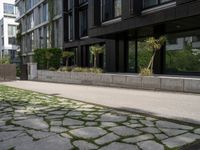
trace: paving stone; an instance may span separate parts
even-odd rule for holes
[[[57,126],[51,126],[50,131],[51,132],[60,133],[68,131],[69,130],[63,127]]]
[[[81,112],[77,111],[72,111],[68,113],[67,116],[82,116],[83,114]]]
[[[118,127],[113,127],[108,130],[115,132],[114,133],[120,136],[133,136],[134,135],[135,136],[141,134],[141,132],[137,130],[124,126],[116,126]]]
[[[0,132],[0,141],[8,140],[9,139],[15,137],[23,132],[19,131],[12,131],[10,132]]]
[[[128,143],[135,143],[140,142],[146,140],[150,140],[154,138],[154,136],[150,134],[147,134],[138,136],[135,137],[127,138],[121,141]]]
[[[50,114],[48,115],[63,115],[67,113],[68,112],[62,111],[53,111],[48,113]]]
[[[38,131],[32,130],[28,130],[26,131],[34,137],[32,138],[39,139],[44,138],[54,135],[53,133],[47,132]]]
[[[63,121],[63,125],[66,126],[73,126],[71,125],[76,126],[82,125],[85,123],[82,121],[68,118],[65,118]]]
[[[52,126],[61,126],[62,125],[62,121],[51,121],[50,124]]]
[[[64,138],[57,135],[53,136],[51,136],[47,138],[42,139],[38,141],[26,144],[27,143],[25,143],[21,145],[16,147],[15,149],[18,150],[25,150],[29,149],[32,150],[59,150],[57,149],[62,150],[69,150],[73,148],[73,147],[69,139],[68,138]]]
[[[124,123],[124,125],[125,125],[132,128],[139,128],[144,126],[140,124],[136,124]]]
[[[101,122],[101,126],[104,127],[113,127],[118,125],[116,123],[108,122]]]
[[[148,120],[140,120],[140,122],[146,126],[150,127],[154,127],[154,123],[152,121]]]
[[[51,116],[47,116],[44,118],[49,119],[59,119],[64,118],[64,115],[49,115]]]
[[[180,135],[175,137],[169,138],[165,140],[164,140],[161,142],[170,148],[180,147],[184,145],[189,144],[193,142],[198,139],[200,139],[200,136],[195,134],[189,133],[185,133],[187,134]]]
[[[133,124],[137,124],[139,122],[136,120],[130,120],[129,123]]]
[[[174,136],[188,132],[186,130],[172,129],[162,128],[158,128],[167,135],[170,136]]]
[[[139,147],[143,150],[164,150],[164,146],[154,141],[145,141],[143,142],[137,143]]]
[[[106,135],[96,140],[95,139],[95,143],[100,144],[98,145],[103,145],[107,143],[109,143],[117,140],[121,138],[120,137],[112,133],[110,133]]]
[[[176,129],[191,130],[194,128],[190,126],[187,126],[183,125],[170,122],[166,121],[157,121],[156,124],[157,127],[160,128],[165,128]]]
[[[73,144],[80,150],[93,150],[98,148],[99,147],[91,143],[85,142],[87,141],[80,140],[78,141],[74,141]]]
[[[0,141],[0,146],[1,150],[8,150],[15,147],[15,150],[26,150],[24,149],[19,149],[18,146],[22,146],[21,147],[25,145],[28,145],[34,142],[32,141],[33,139],[29,136],[20,136],[17,138],[12,138],[8,140],[1,142]],[[29,149],[28,147],[25,148]]]
[[[48,125],[43,119],[39,118],[33,118],[35,119],[30,119],[18,121],[13,121],[14,124],[18,125],[32,129],[39,129],[37,130],[43,129],[47,129],[49,126]]]
[[[61,133],[60,135],[63,137],[65,137],[69,139],[73,139],[73,137],[66,133]]]
[[[200,127],[198,130],[197,128],[194,132],[194,133],[199,134],[200,134]]]
[[[97,126],[99,124],[96,122],[88,122],[84,125],[89,126]]]
[[[154,134],[157,139],[162,140],[163,140],[168,138],[169,137],[164,134]]]
[[[127,120],[127,117],[125,116],[120,116],[108,113],[109,114],[105,114],[101,116],[100,121],[105,122],[122,122]]]
[[[114,142],[110,144],[99,149],[100,150],[139,150],[137,146],[129,144],[122,143],[116,142]]]
[[[70,131],[70,133],[77,137],[85,139],[96,138],[97,138],[106,134],[107,132],[104,130],[98,127],[84,127],[86,128],[75,129]]]
[[[161,133],[161,131],[156,128],[152,127],[148,127],[144,128],[139,128],[140,131],[141,129],[141,131],[153,134]]]

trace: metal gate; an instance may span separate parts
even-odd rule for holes
[[[16,80],[16,65],[14,64],[1,64],[0,67],[0,81],[3,81]]]

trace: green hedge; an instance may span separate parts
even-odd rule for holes
[[[38,66],[38,69],[44,69],[54,68],[58,69],[60,66],[60,62],[62,54],[62,53],[61,49],[55,48],[48,48],[44,49],[38,49],[34,50],[34,61],[37,62]],[[49,67],[47,68],[47,61],[48,61],[46,57],[46,52],[48,52],[52,54],[52,56],[49,62]]]

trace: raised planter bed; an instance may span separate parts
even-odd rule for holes
[[[156,76],[144,77],[132,74],[98,74],[92,73],[70,72],[56,72],[50,71],[38,70],[38,75],[37,80],[39,81],[54,82],[61,83],[76,84],[91,85],[102,86],[115,87],[119,87],[137,89],[159,90],[166,91],[182,92],[199,93],[200,95],[200,78],[196,77],[191,77],[191,78],[179,76],[175,77],[176,76]]]

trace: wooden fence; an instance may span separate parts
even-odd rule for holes
[[[0,64],[0,81],[5,81],[16,80],[16,65],[14,64]]]

